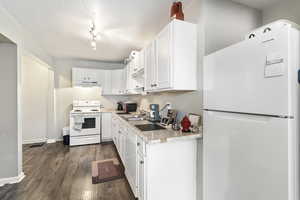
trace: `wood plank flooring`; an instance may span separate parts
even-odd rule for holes
[[[135,199],[127,183],[126,179],[121,179],[105,183],[97,184],[93,185],[91,175],[91,161],[105,159],[118,157],[113,144],[80,146],[78,147],[66,147],[61,143],[57,143],[53,144],[47,144],[42,147],[32,148],[28,146],[23,146],[23,170],[26,176],[20,184],[6,185],[0,188],[0,199],[5,200],[89,200],[133,200]]]

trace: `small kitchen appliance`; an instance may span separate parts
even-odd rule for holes
[[[122,111],[123,109],[123,103],[121,102],[117,102],[117,109],[118,111]]]
[[[177,111],[173,109],[169,109],[166,116],[162,116],[161,119],[161,124],[165,126],[167,126],[174,123],[177,116]]]
[[[137,103],[133,102],[125,102],[123,105],[124,112],[127,113],[136,112],[137,110]]]
[[[148,119],[152,122],[158,122],[160,121],[159,110],[159,105],[157,104],[150,104],[150,119]]]

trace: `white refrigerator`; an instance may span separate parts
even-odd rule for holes
[[[203,190],[204,200],[299,200],[299,82],[298,78],[300,50],[300,42],[299,31],[296,25],[283,21],[278,21],[253,32],[256,36],[221,50],[205,57],[204,66],[204,101],[203,154],[204,171]]]

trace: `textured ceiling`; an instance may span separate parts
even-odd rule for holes
[[[280,1],[281,0],[232,0],[232,1],[240,3],[246,5],[250,7],[256,8],[262,10],[267,7]],[[288,0],[283,0],[286,1]]]
[[[75,0],[26,0],[22,1],[14,0],[0,0],[0,4],[10,13],[29,31],[33,34],[33,36],[50,55],[55,57],[72,58],[77,58],[108,61],[121,61],[127,56],[131,50],[143,47],[146,43],[152,39],[162,26],[167,23],[170,5],[174,0]],[[90,46],[89,40],[90,36],[88,31],[93,12],[96,12],[96,22],[97,30],[101,33],[101,37],[97,43],[97,50],[94,52]],[[184,0],[184,5],[188,4],[191,0]]]

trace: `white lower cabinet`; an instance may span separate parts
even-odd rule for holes
[[[192,200],[196,200],[197,174],[197,139],[185,140],[181,140],[170,142],[149,144],[145,142],[131,125],[124,121],[114,114],[112,115],[112,131],[113,139],[125,168],[125,174],[132,190],[136,198],[140,200],[167,200],[165,199],[180,200],[185,199]]]
[[[118,142],[117,144],[118,140],[118,128],[119,130],[118,125],[119,127],[118,118],[116,116],[112,115],[112,123],[111,132],[113,141],[116,147],[118,147]]]
[[[118,147],[120,157],[126,169],[126,164],[127,164],[125,159],[126,151],[126,142],[127,132],[123,125],[119,126],[119,130],[118,133],[119,133],[118,137],[118,141],[119,149]]]
[[[139,200],[166,200],[164,199],[180,200],[184,199],[191,200],[196,200],[197,176],[197,140],[181,140],[174,142],[152,144],[146,144],[145,149],[147,155],[139,154],[138,165],[138,196]]]
[[[146,190],[145,185],[146,187],[145,180],[145,164],[146,166],[145,160],[143,155],[139,154],[138,153],[137,162],[137,183],[138,199],[143,200],[147,199],[146,198],[146,194],[145,196]]]
[[[133,131],[132,129],[128,128],[128,130],[126,140],[126,151],[125,160],[126,164],[125,169],[125,174],[130,185],[135,196],[137,196],[137,164],[136,166],[137,158],[137,136]]]
[[[113,139],[112,136],[112,114],[110,113],[101,113],[101,119],[102,123],[101,128],[102,129],[101,132],[102,141],[111,141]]]

